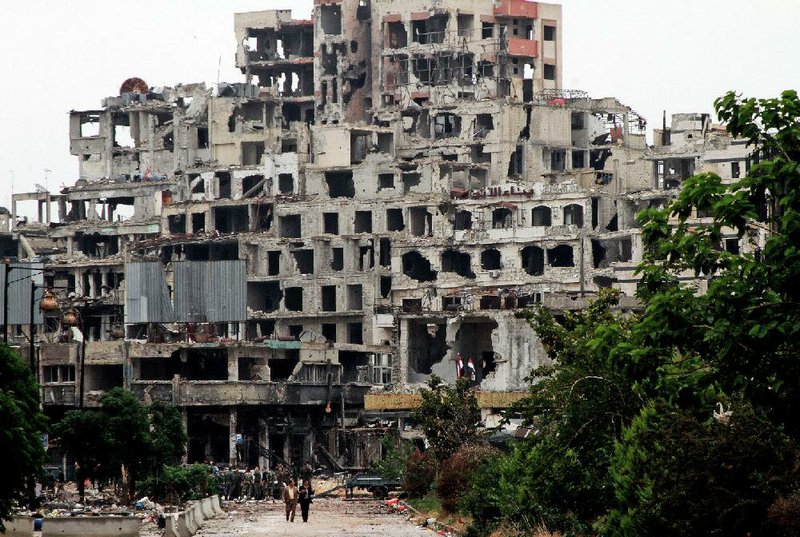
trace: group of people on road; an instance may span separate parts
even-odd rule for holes
[[[288,477],[289,471],[279,464],[275,471],[262,470],[258,467],[251,469],[232,469],[225,467],[221,469],[211,462],[213,474],[221,479],[220,490],[222,497],[227,500],[237,500],[241,501],[254,500],[258,501],[271,499],[273,501],[282,498],[285,505],[286,520],[294,522],[297,505],[300,505],[303,523],[308,521],[309,511],[314,495],[310,480],[311,468],[303,468],[301,474],[305,474],[299,487],[293,478]]]

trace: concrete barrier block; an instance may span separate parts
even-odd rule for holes
[[[179,516],[179,513],[170,513],[164,514],[165,522],[165,526],[164,537],[181,537],[179,532],[177,520]]]
[[[194,511],[195,518],[195,522],[198,528],[201,526],[205,519],[201,501],[195,501],[192,506]]]
[[[27,517],[15,517],[10,520],[4,521],[4,523],[6,530],[5,536],[24,537],[32,537],[34,530],[34,522],[33,518]]]
[[[212,496],[211,497],[212,507],[216,517],[217,516],[224,514],[224,512],[221,507],[220,500],[218,495],[214,495]]]
[[[179,513],[176,519],[179,537],[192,537],[196,531],[190,531],[188,523],[188,519],[190,515],[187,514],[187,510]]]
[[[211,502],[211,498],[208,497],[201,499],[200,504],[204,519],[207,520],[213,518],[215,515]]]
[[[197,520],[195,510],[193,504],[186,504],[184,514],[185,515],[186,525],[191,535],[194,535],[199,527],[199,524]]]
[[[78,517],[48,518],[44,520],[42,528],[42,537],[140,537],[140,522],[138,518],[133,516],[96,516],[98,517]]]

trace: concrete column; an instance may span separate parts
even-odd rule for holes
[[[228,354],[227,358],[228,362],[228,381],[238,381],[238,358],[239,354],[238,349],[231,347],[228,350]]]
[[[183,408],[181,414],[182,412],[182,424],[185,432],[187,436],[187,443],[184,447],[184,454],[182,457],[182,463],[184,464],[188,463],[188,437],[189,433],[188,428],[188,412],[186,408]]]
[[[229,463],[232,469],[237,463],[237,451],[236,440],[237,424],[238,412],[235,406],[229,409]]]
[[[270,468],[269,445],[269,429],[266,420],[263,418],[259,418],[258,421],[259,431],[258,435],[259,451],[259,465],[262,469],[267,470]]]

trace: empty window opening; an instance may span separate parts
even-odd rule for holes
[[[354,233],[358,234],[361,233],[372,233],[372,211],[355,211],[354,224]]]
[[[214,224],[215,230],[221,233],[228,233],[245,232],[249,230],[249,215],[248,206],[221,206],[213,208]]]
[[[379,152],[389,154],[393,153],[393,133],[377,133],[378,150]]]
[[[456,212],[454,220],[454,230],[467,230],[472,229],[472,215],[471,211],[465,210],[461,210]]]
[[[532,226],[540,227],[543,226],[548,226],[552,225],[551,208],[547,206],[538,206],[532,209]]]
[[[268,276],[277,276],[280,272],[281,250],[276,250],[267,252],[268,270]]]
[[[280,236],[286,238],[300,238],[302,234],[301,232],[302,226],[301,215],[297,214],[291,214],[289,215],[279,216]]]
[[[412,21],[413,41],[421,44],[443,43],[448,19],[448,14],[442,14],[430,17],[426,19]]]
[[[461,117],[451,113],[440,113],[434,117],[434,134],[436,139],[441,139],[459,136],[461,129]]]
[[[457,17],[458,37],[465,38],[472,38],[473,26],[475,17],[471,14],[459,14]]]
[[[530,275],[537,276],[543,275],[544,271],[544,253],[543,249],[536,246],[527,246],[520,251],[523,269]]]
[[[492,210],[492,229],[509,229],[513,227],[513,214],[511,209],[503,207]]]
[[[507,173],[508,177],[521,177],[523,173],[524,163],[523,149],[523,145],[517,145],[514,152],[511,155],[509,161],[508,172]]]
[[[556,66],[552,64],[544,64],[544,80],[556,80]]]
[[[493,38],[494,32],[494,24],[490,22],[482,22],[481,35],[482,39],[489,39]]]
[[[387,23],[387,48],[405,48],[408,44],[408,36],[405,24],[401,21]]]
[[[413,207],[409,209],[409,231],[414,236],[432,236],[432,216],[425,207]]]
[[[202,177],[198,176],[193,176],[195,177],[190,176],[191,192],[193,194],[198,194],[205,193],[205,181]]]
[[[355,344],[363,344],[363,330],[362,323],[358,322],[354,323],[347,323],[348,333],[348,343]]]
[[[298,271],[302,274],[314,274],[314,253],[313,249],[304,249],[302,250],[296,250],[292,252]]]
[[[472,279],[475,278],[475,274],[471,269],[471,256],[467,253],[460,252],[453,250],[447,250],[442,253],[441,257],[442,271],[445,272],[453,272],[463,277]]]
[[[265,144],[262,142],[242,142],[241,145],[242,161],[242,165],[249,166],[255,166],[260,164],[265,150]]]
[[[384,267],[391,267],[391,243],[390,239],[386,238],[381,238],[379,242],[380,253],[379,258],[380,265]]]
[[[586,152],[581,150],[572,150],[572,169],[581,169],[587,167],[586,156]]]
[[[553,267],[574,267],[574,259],[573,248],[568,245],[559,245],[547,251],[549,264]]]
[[[128,125],[114,124],[114,136],[113,141],[114,147],[130,148],[135,146],[135,142],[131,134],[131,127]]]
[[[392,280],[391,276],[382,276],[380,279],[380,292],[382,298],[389,298],[391,294],[392,284]]]
[[[93,258],[103,258],[114,255],[119,254],[119,237],[96,234],[85,234],[78,231],[75,235],[75,243],[78,250],[87,256]]]
[[[206,214],[202,212],[192,213],[192,233],[201,233],[205,231],[205,226]]]
[[[474,129],[474,139],[482,139],[486,137],[490,132],[494,130],[493,116],[490,114],[478,114],[476,117]]]
[[[326,341],[332,342],[336,342],[337,338],[337,325],[334,323],[322,323],[322,334]]]
[[[323,213],[323,233],[328,234],[339,235],[339,213]]]
[[[291,174],[278,174],[278,188],[280,194],[290,194],[294,193],[294,176]]]
[[[344,197],[351,198],[355,196],[355,190],[352,171],[345,171],[341,172],[325,172],[325,178],[328,188],[329,196],[332,198]]]
[[[263,175],[254,175],[245,177],[242,180],[242,187],[243,197],[261,197],[264,193],[263,186],[266,180]]]
[[[328,35],[340,35],[342,32],[342,21],[341,6],[337,4],[330,4],[328,5],[321,5],[320,8],[321,26],[324,33]]]
[[[395,185],[394,184],[394,173],[383,173],[378,175],[378,186],[379,190],[388,189],[393,189]]]
[[[343,248],[332,248],[331,253],[331,269],[334,271],[342,271],[344,267],[344,261]]]
[[[575,204],[571,204],[564,207],[563,210],[564,225],[573,225],[579,227],[583,227],[583,206]]]
[[[479,307],[483,310],[497,310],[501,309],[502,303],[501,297],[497,295],[484,295],[480,297]]]
[[[347,310],[360,311],[363,307],[363,295],[362,286],[357,284],[352,285],[347,285]]]
[[[285,289],[284,298],[286,311],[303,311],[303,287],[291,287]]]
[[[371,139],[372,137],[371,133],[366,133],[358,131],[351,131],[350,135],[351,157],[351,164],[355,165],[361,163],[366,157],[372,145]]]
[[[484,270],[501,270],[501,254],[499,250],[492,248],[485,250],[481,253],[481,268]]]
[[[322,286],[321,290],[322,306],[322,311],[330,312],[337,311],[336,285],[330,285],[328,286]]]
[[[738,162],[731,162],[731,177],[735,179],[740,177],[740,163]]]
[[[268,363],[270,374],[270,380],[277,382],[289,380],[293,372],[299,363],[299,350],[295,349],[290,349],[285,351],[285,357],[269,358]]]
[[[368,270],[374,267],[374,249],[372,245],[367,246],[360,246],[359,251],[358,264],[359,262],[358,270],[363,271]]]
[[[407,173],[403,173],[402,177],[404,189],[404,193],[409,193],[413,187],[415,187],[419,185],[421,181],[421,174],[417,172],[411,172]]]
[[[170,234],[181,234],[186,233],[186,217],[183,213],[178,215],[168,215],[168,228]]]
[[[282,296],[279,282],[247,282],[247,305],[251,310],[266,312],[272,312],[278,310]]]
[[[602,240],[592,239],[591,243],[593,263],[594,268],[605,268],[609,267],[611,263],[620,262],[628,262],[632,260],[632,245],[630,237],[624,237],[619,239],[614,239]]]
[[[405,227],[402,209],[396,208],[386,209],[387,231],[391,232],[398,231],[402,231]]]
[[[549,155],[550,167],[551,171],[564,171],[566,166],[566,150],[551,150]]]
[[[739,255],[740,253],[739,241],[738,238],[726,238],[724,241],[724,247],[727,252],[735,255]]]
[[[99,116],[93,115],[81,115],[80,132],[80,136],[85,138],[86,137],[94,137],[99,136],[99,129],[100,125],[99,120]]]
[[[602,171],[605,167],[605,163],[607,159],[611,156],[611,151],[608,149],[603,149],[599,150],[594,150],[590,151],[589,166],[595,170]]]
[[[221,199],[231,199],[231,178],[230,173],[224,172],[216,172],[215,175],[217,179],[218,187],[218,197]]]
[[[428,281],[433,281],[437,278],[437,273],[431,269],[430,261],[424,257],[419,252],[414,251],[406,253],[402,257],[402,261],[403,273],[411,278],[421,282]]]
[[[544,41],[556,41],[556,27],[551,25],[544,25],[543,32],[543,37]]]

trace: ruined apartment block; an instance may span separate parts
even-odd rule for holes
[[[635,212],[667,202],[691,173],[708,168],[734,180],[750,162],[745,147],[711,126],[706,115],[682,114],[655,132],[655,147],[647,147],[644,119],[614,98],[595,99],[561,87],[561,7],[523,0],[316,0],[311,19],[293,19],[289,9],[235,14],[236,61],[244,80],[209,87],[201,83],[158,88],[132,77],[98,109],[70,112],[70,150],[78,158],[80,179],[58,193],[38,192],[14,195],[12,211],[0,214],[0,248],[4,256],[45,266],[43,285],[57,294],[60,311],[47,312],[37,330],[35,351],[45,408],[55,419],[73,406],[93,406],[107,389],[123,385],[147,402],[167,402],[181,407],[189,437],[188,459],[221,461],[239,465],[320,464],[336,469],[365,468],[380,455],[380,436],[392,428],[405,432],[416,389],[434,373],[453,383],[458,355],[473,361],[487,425],[525,389],[528,372],[547,361],[542,344],[519,312],[537,304],[559,311],[582,307],[602,287],[618,287],[632,300],[642,248]],[[12,320],[12,340],[29,354],[27,319]],[[36,203],[38,219],[17,219],[17,205]],[[31,292],[21,288],[11,295],[26,304]],[[738,251],[739,241],[731,234],[724,247]]]

